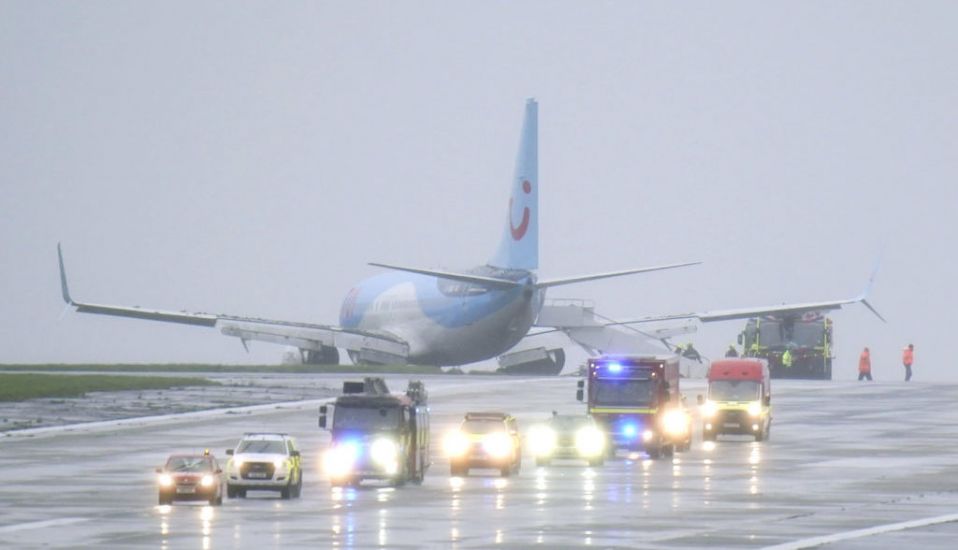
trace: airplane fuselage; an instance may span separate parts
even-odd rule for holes
[[[522,284],[510,289],[493,289],[477,285],[411,273],[386,273],[364,280],[347,294],[340,312],[341,327],[389,333],[406,341],[409,346],[409,363],[450,366],[470,363],[496,357],[512,347],[526,335],[536,319],[544,301],[545,290],[534,287],[535,275],[531,271],[480,266],[468,273],[511,280]]]

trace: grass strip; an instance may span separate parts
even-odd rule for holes
[[[178,364],[0,364],[0,371],[12,372],[25,371],[60,372],[194,372],[217,373],[283,373],[306,374],[339,373],[434,374],[441,374],[441,370],[436,367],[412,365],[244,365],[200,364]]]
[[[31,373],[0,373],[0,402],[19,401],[36,398],[51,397],[82,397],[88,392],[105,391],[167,389],[175,387],[219,385],[218,383],[202,378],[186,377],[107,375],[35,374]]]

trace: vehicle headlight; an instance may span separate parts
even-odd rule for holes
[[[281,459],[277,458],[272,461],[272,463],[275,469],[278,470],[285,468],[287,465],[287,463],[285,459]]]
[[[356,445],[351,443],[344,443],[331,448],[324,454],[324,468],[328,476],[332,478],[339,478],[348,475],[352,470],[358,455],[358,449]]]
[[[605,443],[604,435],[598,429],[591,427],[581,428],[576,434],[575,439],[576,448],[580,455],[584,456],[593,457],[599,455],[604,451]]]
[[[243,465],[244,461],[245,460],[241,457],[234,457],[231,461],[231,463],[235,466],[233,467],[239,468]]]
[[[671,409],[664,414],[662,421],[665,432],[672,436],[682,436],[688,433],[688,420],[684,411],[677,409]]]
[[[381,466],[394,465],[397,461],[399,450],[397,443],[390,439],[384,437],[374,440],[370,448],[370,455],[373,461]]]
[[[718,410],[718,406],[714,401],[708,400],[701,406],[701,413],[704,418],[710,418],[714,417]]]
[[[158,478],[158,482],[160,486],[165,487],[169,487],[173,485],[173,481],[172,477],[168,474],[161,474]]]
[[[489,434],[483,438],[482,444],[485,451],[491,456],[495,458],[504,458],[512,451],[512,442],[509,436],[504,433],[500,432]]]
[[[750,416],[756,417],[761,415],[762,411],[762,406],[760,401],[756,401],[748,403],[747,411]]]
[[[444,449],[448,457],[459,457],[466,454],[468,452],[470,445],[470,440],[465,434],[459,431],[449,433],[444,442]]]
[[[546,426],[536,426],[531,429],[529,433],[529,445],[532,453],[538,456],[549,456],[554,450],[557,443],[557,437],[556,433],[553,429]]]
[[[642,434],[642,439],[644,442],[648,442],[652,440],[654,436],[654,432],[650,430],[644,430]]]
[[[200,483],[204,487],[211,487],[214,483],[214,479],[212,475],[204,475],[201,479]]]

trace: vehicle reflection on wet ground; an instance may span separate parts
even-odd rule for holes
[[[463,477],[451,477],[438,438],[456,426],[466,410],[502,410],[516,415],[523,430],[556,409],[563,413],[578,413],[582,405],[574,401],[575,378],[446,381],[427,379],[433,415],[433,463],[422,486],[388,487],[370,482],[359,487],[331,488],[318,469],[328,435],[316,427],[316,407],[207,419],[173,425],[0,441],[0,546],[102,546],[181,548],[257,547],[404,548],[560,547],[590,545],[600,547],[759,547],[955,512],[958,501],[958,459],[952,442],[958,440],[958,386],[915,385],[907,388],[891,383],[864,386],[848,382],[781,382],[776,387],[772,440],[756,444],[750,437],[728,437],[702,444],[698,424],[692,450],[661,461],[623,452],[600,468],[561,462],[538,468],[526,453],[520,473],[503,479],[496,470],[476,470]],[[170,452],[229,448],[243,431],[282,430],[298,436],[304,459],[303,499],[284,502],[273,493],[250,493],[248,499],[229,499],[220,507],[186,503],[158,507],[152,468]],[[912,534],[925,547],[950,547],[957,530],[952,523],[845,540],[838,547],[900,546]],[[682,386],[692,399],[701,385],[694,381]],[[903,415],[902,410],[930,413]],[[403,378],[389,384],[401,388]]]

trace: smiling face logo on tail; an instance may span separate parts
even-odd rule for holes
[[[530,220],[530,211],[528,207],[523,208],[521,221],[518,227],[513,226],[512,221],[512,216],[514,199],[510,198],[509,204],[510,220],[510,229],[513,240],[518,241],[524,237],[528,229]],[[531,194],[532,186],[528,180],[524,180],[522,183],[522,189],[525,195]]]
[[[531,99],[526,102],[525,112],[509,202],[506,225],[497,250],[489,264],[496,267],[515,269],[535,270],[538,266],[538,184],[537,105],[535,100]]]

